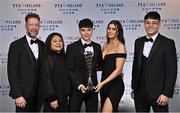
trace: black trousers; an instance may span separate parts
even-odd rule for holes
[[[16,112],[40,112],[40,107],[38,97],[39,96],[35,95],[30,99],[26,99],[27,105],[26,103],[25,108],[21,108],[16,106]]]
[[[50,102],[45,102],[44,105],[43,112],[68,112],[68,99],[66,98],[63,99],[58,101],[58,108],[54,109],[50,106]]]
[[[152,107],[153,111],[156,112],[168,112],[168,105],[164,106],[158,105],[156,101],[157,101],[157,98],[152,98],[149,96],[145,86],[145,84],[141,84],[137,91],[135,93],[135,97],[134,99],[136,112],[150,112],[150,108]]]
[[[83,101],[85,103],[86,111],[87,112],[97,112],[98,106],[98,93],[87,94],[83,94],[79,92],[75,92],[71,95],[70,96],[69,107],[69,111],[72,112],[80,112]]]

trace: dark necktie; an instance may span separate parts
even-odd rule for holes
[[[31,44],[35,43],[36,44],[39,42],[36,40],[31,40],[30,43]]]
[[[88,44],[85,43],[83,46],[85,47],[83,48],[90,47],[92,46],[92,43]]]
[[[152,42],[153,44],[153,39],[151,38],[145,38],[145,42]]]

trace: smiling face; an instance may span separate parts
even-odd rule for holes
[[[62,37],[60,37],[57,35],[53,36],[53,37],[51,41],[51,50],[57,52],[58,53],[62,50],[64,45],[63,46],[63,42],[61,38]]]
[[[148,36],[151,37],[155,35],[157,32],[158,34],[158,30],[160,26],[160,21],[156,19],[148,19],[144,21],[144,26]]]
[[[113,39],[117,37],[118,33],[118,31],[115,25],[114,24],[110,24],[107,29],[107,35],[109,39]]]
[[[40,21],[36,18],[32,17],[28,19],[25,26],[27,33],[27,35],[31,37],[32,38],[36,38],[37,34],[38,35],[40,28]]]
[[[87,42],[91,41],[92,34],[93,32],[93,28],[87,27],[88,28],[82,27],[82,29],[81,27],[79,31],[81,36],[83,40]]]

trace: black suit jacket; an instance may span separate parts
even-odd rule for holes
[[[88,73],[85,62],[84,57],[84,48],[82,44],[81,40],[79,40],[67,46],[66,59],[67,66],[71,81],[71,86],[72,84],[73,91],[77,91],[80,84],[86,85],[87,83],[88,77]],[[102,57],[101,48],[100,44],[98,44],[94,42],[92,42],[93,47],[94,51],[93,61],[92,74],[92,80],[95,86],[96,84],[97,86],[97,66],[100,66],[102,61]]]
[[[173,96],[174,86],[176,81],[177,75],[177,58],[175,44],[173,40],[165,37],[160,34],[159,33],[153,45],[148,58],[147,61],[145,73],[145,85],[148,93],[150,97],[156,98],[160,96],[160,94],[163,94],[167,96],[167,97],[171,97]],[[137,39],[136,38],[135,44],[134,57],[132,73],[132,90],[133,88],[135,93],[137,89],[140,79],[141,66],[144,44],[145,40],[145,36]]]
[[[8,78],[10,86],[10,93],[9,95],[14,99],[19,98],[17,97],[23,96],[26,100],[27,102],[27,99],[31,99],[32,96],[35,92],[36,94],[39,76],[39,68],[42,57],[42,55],[43,47],[44,43],[38,39],[39,54],[38,63],[36,60],[29,46],[25,35],[24,37],[15,41],[10,44],[8,55],[8,62],[7,66],[8,72]]]

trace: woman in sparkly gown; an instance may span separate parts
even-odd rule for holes
[[[103,56],[102,75],[101,81],[96,87],[96,92],[100,91],[101,103],[101,108],[102,112],[117,112],[119,103],[123,95],[125,87],[124,86],[123,78],[123,74],[121,74],[123,70],[123,66],[125,62],[126,56],[126,51],[124,38],[123,34],[123,30],[122,26],[120,22],[116,20],[113,20],[108,24],[107,29],[107,44],[103,45],[102,52]]]

